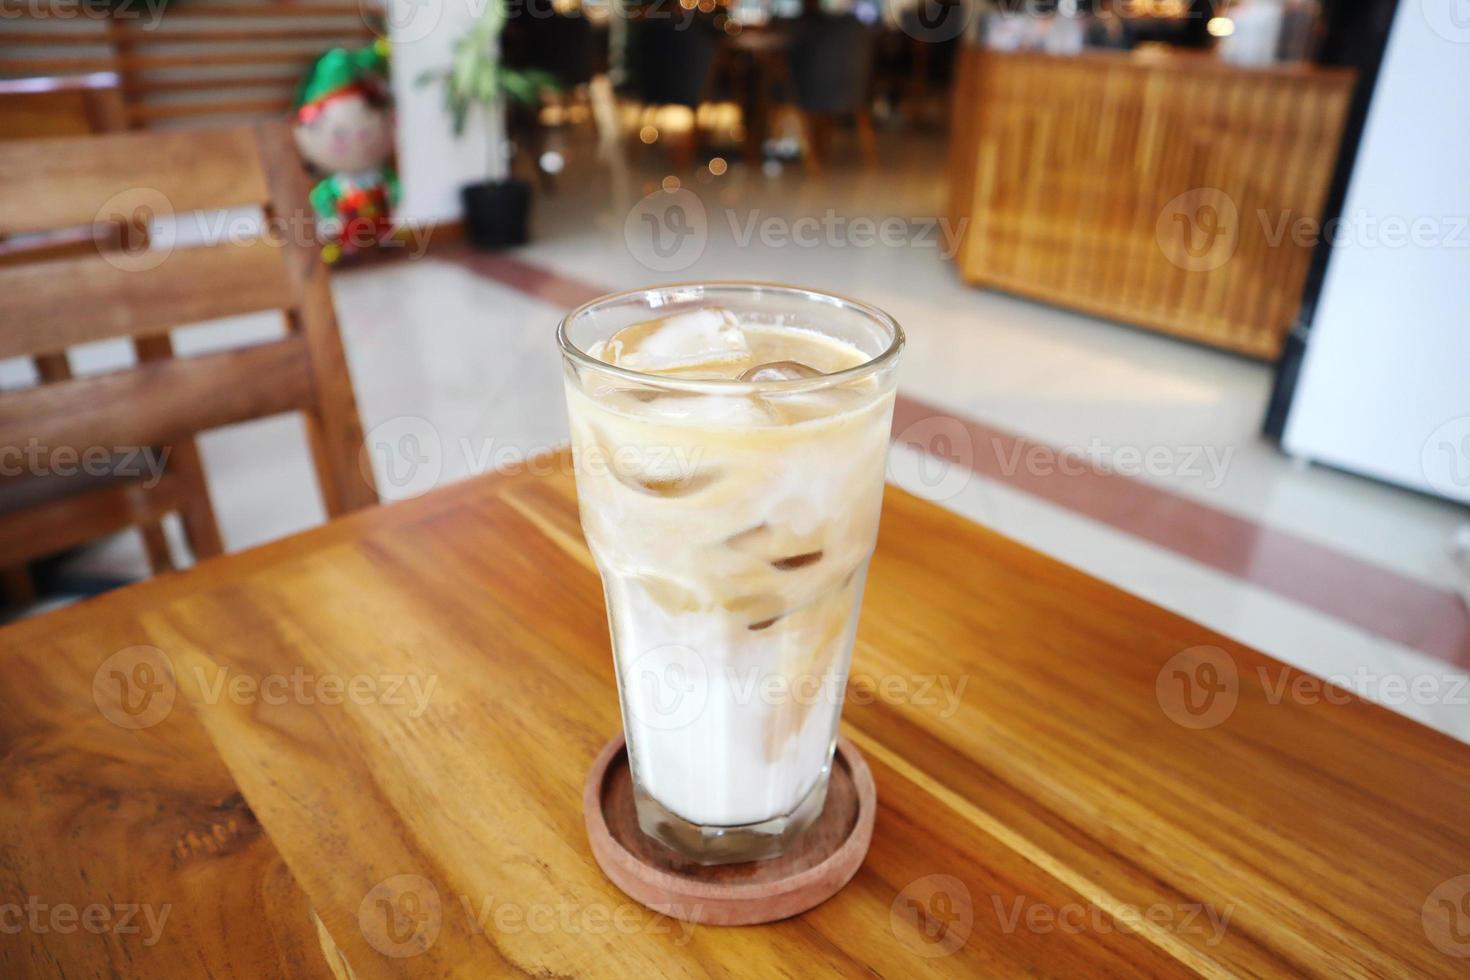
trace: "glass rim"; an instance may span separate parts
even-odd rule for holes
[[[898,357],[906,343],[905,334],[895,318],[876,306],[831,292],[758,280],[697,280],[640,287],[604,294],[571,310],[559,322],[556,335],[563,357],[586,367],[645,386],[681,391],[726,393],[760,391],[801,392],[844,383],[875,373]],[[848,309],[891,330],[891,340],[884,350],[858,365],[815,377],[766,381],[742,381],[735,379],[691,379],[652,374],[610,364],[591,355],[570,340],[569,327],[578,317],[596,308],[637,297],[669,291],[696,288],[704,290],[721,289],[780,294],[795,299]]]

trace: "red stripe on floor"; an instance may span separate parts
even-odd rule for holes
[[[894,413],[894,440],[1093,520],[1382,637],[1461,667],[1470,667],[1470,613],[1457,595],[1280,530],[1265,526],[1148,482],[1093,466],[1077,455],[942,410],[900,394]],[[480,275],[557,306],[574,307],[605,293],[606,289],[506,255],[453,250],[443,255]],[[1071,460],[1070,466],[1027,467],[1024,462],[1029,451],[1051,461]]]
[[[488,253],[456,248],[445,253],[442,257],[460,264],[480,275],[552,304],[563,306],[570,310],[610,291],[500,253]]]
[[[1383,637],[1460,666],[1470,666],[1470,612],[1456,595],[1277,529],[1265,526],[1137,478],[1097,468],[1078,455],[965,418],[901,395],[894,411],[895,440],[1096,521]],[[1047,463],[1043,466],[1026,466],[1027,453]],[[953,420],[928,425],[925,420]],[[1072,465],[1056,465],[1064,458]]]

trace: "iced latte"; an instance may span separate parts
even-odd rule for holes
[[[642,830],[700,863],[716,863],[774,857],[821,812],[867,565],[877,532],[901,330],[880,311],[831,296],[785,287],[707,283],[610,296],[570,314],[561,333],[582,526],[604,583],[626,735]]]

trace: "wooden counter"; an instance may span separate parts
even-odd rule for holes
[[[1311,232],[1318,227],[1355,79],[1353,71],[1297,66],[1244,70],[1203,55],[1148,56],[1099,51],[1066,58],[1034,53],[1002,53],[969,48],[962,52],[954,96],[950,220],[966,223],[956,259],[965,280],[1261,357],[1275,357],[1297,313],[1312,247]]]

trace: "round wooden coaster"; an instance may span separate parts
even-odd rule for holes
[[[786,855],[764,861],[708,866],[693,863],[638,830],[631,775],[623,735],[607,743],[592,767],[584,788],[584,814],[592,852],[606,876],[625,893],[648,908],[683,920],[712,925],[748,925],[780,920],[813,908],[840,890],[861,866],[870,844],[876,804],[876,789],[866,761],[847,739],[839,737],[823,812]]]

